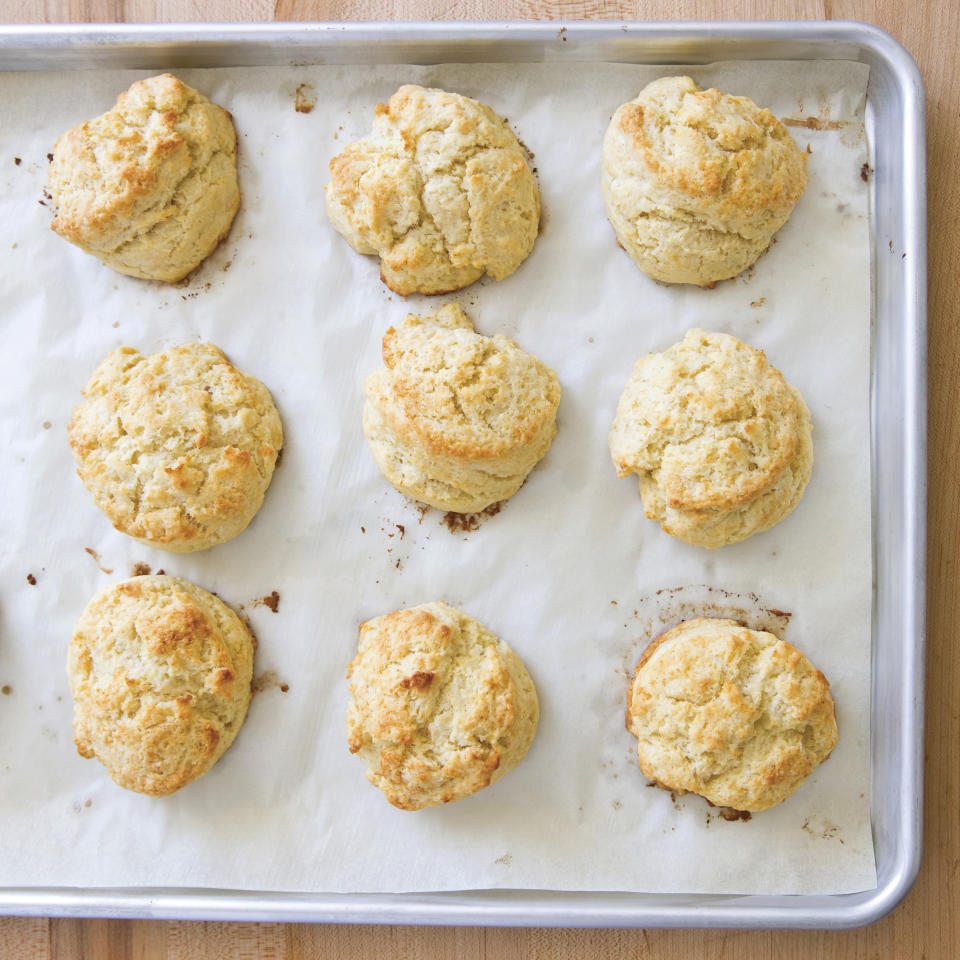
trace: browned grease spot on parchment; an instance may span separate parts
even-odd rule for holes
[[[270,594],[252,601],[255,606],[266,606],[274,613],[278,612],[280,597],[278,591],[274,590]]]
[[[781,117],[781,121],[785,126],[799,127],[818,131],[842,129],[846,124],[842,121],[828,119],[814,116],[803,118],[799,118]]]
[[[253,693],[256,694],[268,689],[279,688],[281,692],[286,693],[289,689],[289,685],[280,679],[275,671],[266,671],[254,678],[251,688]]]
[[[112,568],[105,568],[100,562],[100,556],[96,551],[89,547],[84,547],[85,551],[91,556],[98,565],[102,572],[106,574],[112,574],[113,572]]]
[[[655,638],[683,621],[698,618],[723,618],[739,621],[750,629],[766,631],[782,639],[792,616],[791,612],[766,605],[756,593],[737,593],[713,586],[692,584],[676,587],[659,589],[652,595],[636,599],[637,606],[630,621],[623,624],[635,634],[629,649],[624,651],[622,666],[618,673],[628,678],[633,676],[635,666],[642,653]]]
[[[499,513],[503,505],[501,500],[490,505],[478,513],[456,513],[450,510],[442,517],[442,522],[451,533],[472,532],[476,531],[483,522]]]
[[[710,600],[699,601],[682,596],[689,587],[659,588],[655,593],[658,611],[664,619],[674,619],[670,614],[675,615],[675,622],[699,617],[732,619],[742,621],[753,630],[761,630],[779,635],[786,627],[793,613],[773,607],[764,606],[760,596],[753,592],[739,593],[708,585],[691,585],[694,589],[705,590]]]
[[[845,846],[845,842],[839,834],[841,828],[825,819],[819,821],[814,817],[807,817],[802,824],[800,828],[816,839],[832,840],[835,839]]]
[[[316,103],[316,93],[311,84],[304,82],[296,87],[294,102],[296,112],[305,114],[309,114],[313,109]]]

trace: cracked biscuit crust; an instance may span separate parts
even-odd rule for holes
[[[608,215],[619,242],[643,271],[658,281],[707,286],[736,275],[755,262],[789,216],[807,186],[806,157],[774,115],[745,97],[730,96],[715,89],[700,90],[689,77],[668,77],[649,84],[634,101],[623,104],[613,116],[604,139],[602,155],[602,186]]]
[[[174,552],[199,551],[231,539],[245,529],[262,504],[283,440],[280,419],[269,392],[259,381],[235,368],[218,348],[208,343],[192,343],[147,356],[128,346],[113,350],[95,370],[69,423],[69,439],[80,476],[97,503],[118,530],[150,546]]]
[[[689,543],[712,548],[739,541],[767,529],[786,517],[798,505],[813,469],[812,428],[809,412],[799,392],[785,381],[781,373],[767,362],[764,354],[729,335],[695,329],[665,352],[640,358],[619,400],[609,439],[611,455],[620,477],[637,473],[646,516],[658,520],[665,531]]]
[[[244,720],[251,697],[254,645],[251,635],[232,610],[212,594],[184,580],[168,576],[142,576],[107,586],[91,600],[75,626],[68,654],[68,673],[74,705],[74,733],[78,753],[87,758],[97,757],[119,787],[155,796],[171,794],[206,773],[230,746]]]
[[[176,282],[196,268],[227,235],[240,203],[236,163],[236,134],[228,112],[169,74],[138,81],[120,95],[114,109],[63,134],[56,143],[48,173],[49,190],[56,208],[51,229],[120,273],[139,278]]]
[[[832,751],[838,739],[834,705],[827,680],[798,649],[768,633],[748,629],[736,620],[704,618],[685,621],[655,639],[642,654],[627,694],[626,728],[638,739],[638,758],[643,774],[667,790],[700,794],[714,805],[758,813],[786,800]]]
[[[363,428],[373,456],[382,474],[395,488],[417,500],[441,509],[464,513],[475,512],[513,495],[548,449],[556,430],[555,418],[561,392],[555,373],[504,336],[484,337],[474,332],[471,321],[457,304],[448,304],[430,315],[409,315],[397,329],[389,328],[383,339],[383,366],[366,378]]]
[[[330,221],[356,251],[381,257],[381,280],[400,295],[448,293],[466,286],[487,274],[499,280],[511,275],[530,253],[539,230],[540,195],[521,145],[502,119],[486,105],[461,95],[405,84],[384,104],[377,105],[371,135],[350,145],[330,162],[331,181],[326,188],[326,206]]]
[[[382,615],[360,626],[357,656],[349,666],[348,744],[367,764],[367,777],[398,809],[413,810],[462,799],[490,785],[515,767],[531,746],[538,722],[538,702],[534,685],[523,663],[510,648],[476,620],[440,601]]]

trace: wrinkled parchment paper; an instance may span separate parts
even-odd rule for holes
[[[841,893],[876,886],[869,813],[871,547],[869,451],[870,285],[867,148],[862,124],[867,68],[854,63],[761,63],[688,68],[569,64],[189,70],[178,75],[232,111],[239,134],[243,205],[229,238],[187,283],[174,287],[119,276],[51,233],[43,198],[48,152],[61,131],[106,109],[142,71],[2,75],[0,437],[0,885],[221,887],[274,891],[425,891],[492,887],[732,893]],[[65,433],[71,410],[96,363],[120,343],[149,352],[195,338],[212,340],[271,389],[283,417],[287,444],[263,509],[241,538],[202,554],[176,556],[142,547],[110,528],[75,475]],[[329,158],[369,130],[374,105],[408,80],[453,90],[490,102],[532,151],[543,197],[544,229],[528,262],[501,284],[485,280],[450,298],[403,300],[380,285],[376,260],[355,254],[327,223],[322,194]],[[73,623],[96,589],[130,575],[135,562],[194,580],[248,615],[258,638],[258,691],[238,740],[210,775],[167,799],[124,792],[73,749],[65,654]],[[644,517],[635,480],[617,480],[605,442],[619,394],[640,354],[666,348],[694,326],[729,332],[762,349],[806,398],[815,424],[815,469],[803,502],[784,523],[741,544],[710,552],[675,541]],[[606,219],[599,184],[600,142],[612,112],[653,78],[677,72],[753,99],[792,121],[830,120],[790,129],[809,156],[810,185],[788,224],[755,268],[713,290],[662,287],[645,277],[618,247]],[[626,679],[648,638],[686,616],[730,613],[777,631],[803,650],[832,682],[841,734],[836,752],[788,802],[747,822],[726,822],[702,800],[647,787],[623,723]],[[361,435],[362,377],[378,365],[380,336],[408,312],[436,308],[447,299],[460,301],[483,334],[506,333],[557,370],[564,391],[556,442],[519,494],[476,529],[451,532],[437,511],[422,512],[380,479]],[[506,639],[528,665],[542,699],[540,731],[526,760],[498,784],[465,801],[416,813],[395,811],[367,781],[345,744],[346,671],[362,619],[436,598],[458,605]],[[257,601],[277,590],[277,611]]]

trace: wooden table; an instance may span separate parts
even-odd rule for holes
[[[395,0],[66,0],[0,0],[0,19],[7,23],[108,21],[414,19],[854,19],[876,24],[901,41],[919,64],[927,88],[929,191],[929,511],[924,863],[914,889],[892,914],[868,928],[846,932],[509,930],[92,920],[0,919],[0,956],[3,960],[156,958],[167,960],[218,958],[269,960],[315,957],[416,960],[432,958],[660,957],[754,960],[806,960],[812,958],[960,958],[960,675],[960,649],[947,625],[960,614],[955,579],[960,572],[960,489],[954,451],[960,451],[960,419],[953,408],[960,391],[960,321],[956,305],[960,294],[960,234],[955,219],[960,213],[960,178],[956,175],[960,105],[960,3],[925,0],[906,5],[896,0],[640,0]]]

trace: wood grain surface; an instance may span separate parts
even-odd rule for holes
[[[187,0],[0,0],[0,20],[6,23],[410,19],[632,19],[643,20],[852,19],[874,23],[896,37],[917,60],[926,83],[929,187],[929,510],[924,862],[915,888],[892,914],[867,928],[844,932],[486,929],[0,918],[0,959],[115,960],[126,957],[155,960],[298,960],[316,957],[423,960],[447,957],[510,960],[522,958],[702,958],[706,960],[809,960],[813,958],[889,958],[893,960],[945,960],[960,957],[960,647],[949,624],[959,620],[957,581],[960,552],[960,492],[957,463],[960,446],[960,324],[958,318],[960,243],[960,180],[955,173],[960,111],[960,3],[921,0],[907,5],[895,0],[661,0],[569,2],[552,0]]]

